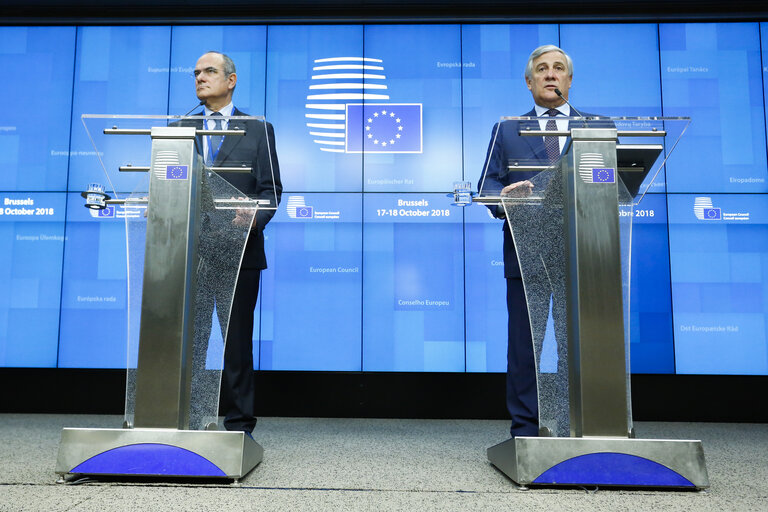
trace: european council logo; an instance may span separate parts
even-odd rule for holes
[[[583,153],[580,158],[579,165],[579,175],[583,182],[588,183],[616,183],[615,169],[605,167],[602,153]]]
[[[422,153],[422,103],[383,103],[390,99],[382,60],[368,57],[332,57],[314,60],[305,113],[310,136],[323,152],[350,153],[372,152],[377,153]]]
[[[290,218],[306,219],[313,218],[313,207],[306,205],[304,196],[289,196],[286,209],[287,213]]]
[[[187,167],[179,165],[180,159],[178,152],[174,150],[158,150],[155,156],[153,164],[153,171],[156,179],[162,180],[175,179],[186,179]],[[184,177],[177,177],[183,173]]]
[[[146,204],[140,205],[118,205],[120,206],[108,205],[106,208],[98,210],[94,209],[89,209],[90,216],[99,219],[143,219],[146,208]]]
[[[696,197],[694,201],[694,213],[697,219],[702,220],[722,220],[722,212],[720,208],[713,207],[711,197]]]

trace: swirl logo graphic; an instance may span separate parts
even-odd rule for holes
[[[306,219],[313,218],[313,207],[306,205],[304,196],[299,196],[293,195],[288,198],[286,210],[289,217],[291,218]]]

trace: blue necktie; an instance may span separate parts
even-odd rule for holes
[[[215,161],[224,137],[221,135],[210,135],[209,138],[209,165],[212,165]],[[214,130],[223,130],[222,120],[218,118],[214,120]],[[216,116],[223,117],[220,112],[213,112],[210,116]]]
[[[550,163],[554,163],[559,159],[560,153],[559,140],[557,136],[545,136],[544,139],[547,156]],[[545,129],[547,131],[557,131],[556,120],[553,118],[560,113],[557,109],[550,109],[545,113],[552,118],[547,121]]]

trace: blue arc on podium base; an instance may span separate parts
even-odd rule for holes
[[[663,440],[619,438],[575,438],[518,437],[503,442],[488,449],[487,454],[490,462],[515,482],[522,485],[558,485],[562,486],[587,485],[689,489],[703,489],[709,487],[701,442],[693,440]]]
[[[244,432],[177,430],[173,429],[85,429],[65,428],[62,432],[59,454],[55,472],[62,475],[69,474],[120,476],[175,477],[241,479],[263,460],[263,448]]]

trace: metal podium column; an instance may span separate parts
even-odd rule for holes
[[[191,347],[194,336],[194,296],[197,256],[197,220],[199,216],[200,178],[202,170],[194,145],[195,127],[153,127],[151,136],[153,140],[149,190],[150,202],[147,212],[147,227],[137,375],[134,426],[141,428],[165,428],[188,429],[189,422],[192,352]],[[184,180],[165,175],[168,164],[189,170]]]
[[[572,146],[570,155],[562,164],[564,227],[568,261],[566,274],[567,318],[571,436],[627,436],[629,431],[623,311],[618,203],[618,181],[616,157],[617,130],[613,128],[576,128],[572,130]],[[603,168],[606,175],[611,174],[613,179],[595,183],[592,174],[594,168]],[[589,179],[582,179],[582,168]]]

